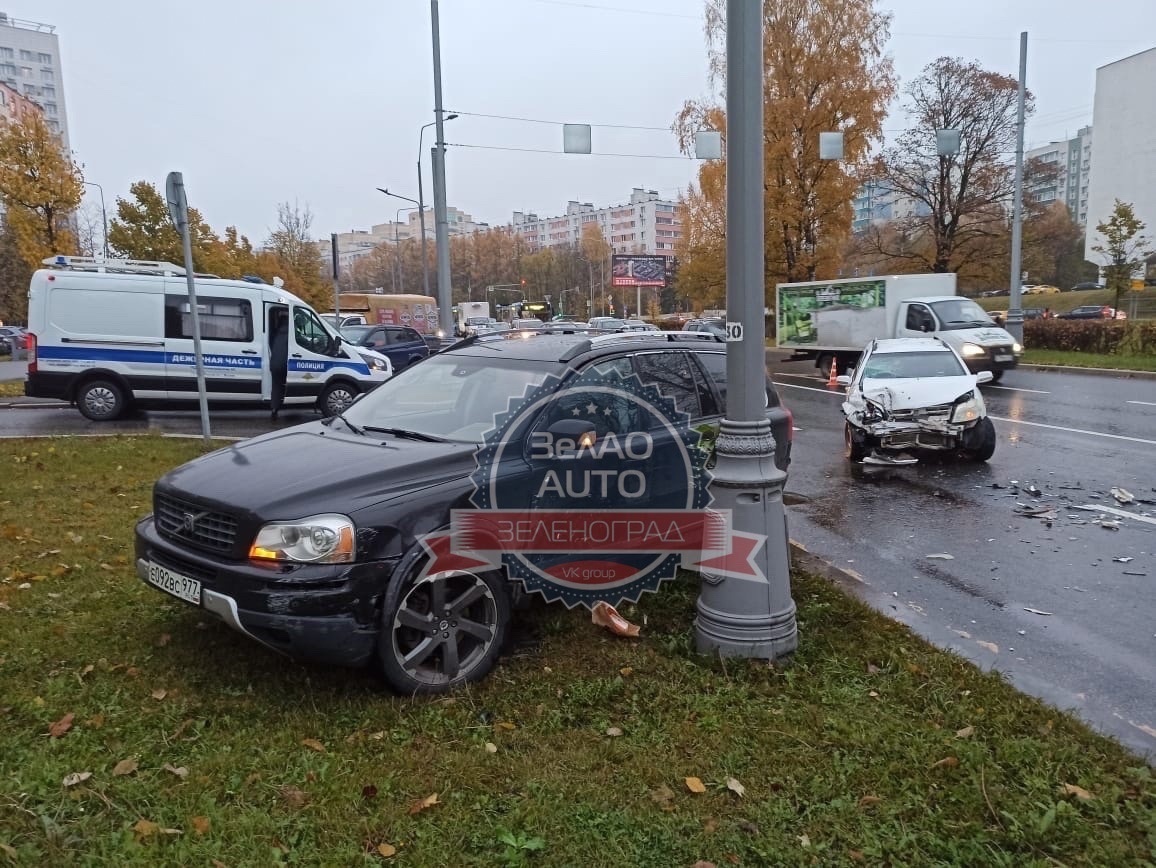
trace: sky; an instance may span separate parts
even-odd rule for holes
[[[199,0],[195,3],[152,0],[10,0],[2,7],[10,16],[54,24],[58,33],[72,148],[88,179],[102,185],[110,213],[133,181],[147,178],[162,188],[168,171],[182,170],[190,201],[218,231],[233,224],[256,243],[265,241],[282,200],[310,207],[317,237],[390,221],[410,203],[384,197],[379,186],[416,199],[419,128],[433,120],[433,72],[429,0]],[[444,107],[462,114],[446,124],[448,203],[493,226],[507,223],[516,209],[547,216],[563,213],[569,199],[605,206],[627,201],[634,186],[673,197],[692,180],[697,164],[679,155],[669,127],[684,101],[709,96],[701,0],[440,0]],[[1156,0],[971,0],[944,4],[922,0],[880,0],[880,8],[893,14],[890,49],[902,86],[940,55],[963,57],[1014,76],[1018,69],[1019,32],[1029,31],[1028,86],[1037,98],[1036,116],[1027,123],[1027,146],[1062,138],[1091,122],[1096,67],[1156,46]],[[563,155],[561,122],[593,124],[593,155]],[[429,156],[433,127],[424,134],[425,202],[432,206]],[[886,129],[899,132],[903,116],[896,110]]]

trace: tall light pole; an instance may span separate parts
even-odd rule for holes
[[[380,192],[389,197],[414,203],[416,207],[421,207],[419,200],[393,193],[385,188],[375,188]],[[427,268],[425,255],[424,220],[423,223],[422,252],[423,264],[423,268]],[[395,258],[398,253],[397,243],[398,239],[397,226],[398,220],[395,216]],[[424,274],[426,281],[426,293],[428,296],[428,270]],[[397,273],[400,277],[400,261],[398,258]],[[399,208],[397,213],[403,210],[414,210],[406,208]]]
[[[1021,32],[1020,41],[1016,160],[1012,226],[1012,240],[1009,308],[1005,327],[1014,339],[1022,345],[1023,341],[1022,280],[1022,213],[1024,161],[1025,95],[1028,32]]]
[[[83,183],[88,186],[94,186],[99,190],[102,210],[103,234],[103,244],[104,256],[107,261],[109,256],[108,245],[108,226],[103,189],[99,183],[84,181]]]
[[[398,229],[400,222],[400,212],[415,210],[418,206],[404,206],[396,210],[394,223],[395,261],[396,281],[399,293],[404,294],[404,282],[402,272]]]
[[[766,411],[766,367],[763,320],[765,286],[764,263],[764,164],[763,21],[762,4],[743,0],[726,0],[727,56],[726,109],[728,121],[726,149],[727,225],[726,245],[728,402],[716,442],[716,464],[710,486],[714,509],[731,511],[733,529],[754,547],[750,560],[758,568],[755,575],[702,568],[701,592],[696,604],[695,633],[699,652],[771,660],[792,653],[798,645],[795,606],[791,596],[787,530],[782,494],[787,475],[774,465],[775,443]]]
[[[431,126],[436,126],[436,121],[421,126],[419,133],[419,147],[417,164],[419,216],[422,236],[421,241],[421,247],[423,270],[424,291],[425,295],[430,296],[428,260],[426,249],[426,231],[423,186],[422,155],[424,131]],[[457,118],[459,114],[453,113],[445,117],[446,122]]]
[[[438,0],[431,0],[431,20],[434,78],[435,120],[436,144],[433,150],[433,172],[436,246],[437,256],[437,293],[441,334],[448,334],[448,329],[452,328],[452,298],[445,167],[444,113],[442,91],[439,13]]]

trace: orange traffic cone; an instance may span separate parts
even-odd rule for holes
[[[832,360],[829,373],[829,377],[827,383],[827,388],[834,388],[838,386],[837,380],[838,372],[838,365],[836,360]]]

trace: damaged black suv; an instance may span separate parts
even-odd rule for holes
[[[404,693],[444,691],[484,676],[496,661],[507,632],[517,585],[500,572],[440,572],[417,582],[425,554],[419,539],[449,525],[451,510],[469,508],[478,448],[510,402],[552,376],[558,379],[557,395],[582,388],[583,372],[610,367],[656,385],[697,426],[721,419],[726,401],[726,345],[713,335],[686,333],[619,334],[508,332],[464,341],[413,366],[362,397],[342,415],[270,433],[215,451],[172,470],[154,485],[153,510],[136,527],[136,566],[144,582],[211,612],[248,637],[296,658],[355,666],[376,662],[392,688]],[[767,412],[777,444],[776,464],[785,471],[790,457],[792,418],[767,379]]]

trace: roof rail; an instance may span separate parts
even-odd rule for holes
[[[615,332],[597,335],[585,341],[576,344],[562,356],[561,361],[569,361],[579,355],[596,347],[624,342],[657,341],[676,343],[681,342],[698,342],[723,343],[723,337],[709,333],[687,332],[652,332],[642,331],[638,332]]]
[[[129,259],[104,259],[106,258],[57,255],[42,260],[43,265],[53,268],[82,271],[154,274],[186,275],[185,269],[170,262]]]

